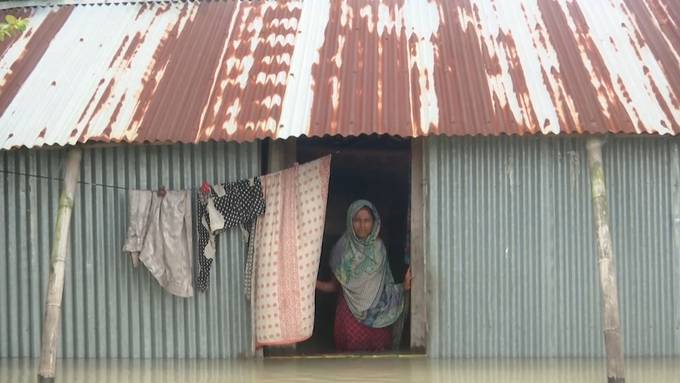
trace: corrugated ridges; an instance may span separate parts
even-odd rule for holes
[[[427,144],[427,259],[430,293],[429,354],[436,357],[591,357],[604,356],[597,264],[594,239],[589,177],[584,139],[502,137],[498,138],[429,138]],[[680,259],[680,197],[680,158],[678,141],[646,138],[622,138],[606,141],[604,157],[615,261],[617,268],[623,338],[626,356],[667,356],[680,354]]]
[[[30,19],[29,31],[0,45],[0,147],[5,149],[22,146],[65,145],[81,142],[156,142],[251,141],[258,138],[336,135],[387,134],[409,137],[428,135],[513,135],[606,133],[641,134],[676,134],[680,127],[680,3],[668,0],[559,1],[533,0],[518,2],[486,0],[427,1],[423,0],[324,0],[308,2],[226,1],[142,3],[34,8],[1,12],[22,12]]]
[[[205,180],[226,182],[259,175],[259,151],[256,144],[210,143],[197,145],[143,146],[84,150],[83,158],[72,223],[70,252],[67,264],[62,311],[59,353],[61,357],[86,358],[227,358],[248,355],[252,352],[249,321],[242,286],[243,264],[241,234],[235,230],[220,235],[218,242],[220,257],[213,266],[210,286],[207,294],[198,292],[190,299],[175,298],[163,290],[144,267],[133,268],[129,259],[121,251],[127,228],[127,188],[157,189],[161,184],[170,189],[196,188]],[[0,357],[38,357],[51,242],[55,221],[60,181],[30,176],[0,173],[0,249]],[[57,179],[61,177],[63,150],[19,150],[0,153],[0,170]]]

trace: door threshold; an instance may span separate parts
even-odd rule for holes
[[[403,358],[401,359],[410,358],[423,358],[427,356],[425,354],[409,353],[391,353],[369,354],[353,354],[349,353],[345,354],[340,354],[335,353],[331,354],[302,355],[280,356],[270,356],[263,358],[267,360],[288,360],[311,359],[386,359]]]

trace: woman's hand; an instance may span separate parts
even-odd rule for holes
[[[411,268],[409,267],[406,272],[405,276],[404,277],[404,283],[403,281],[404,290],[407,291],[411,289],[411,283],[412,277]]]
[[[328,293],[332,293],[338,291],[339,284],[335,278],[333,278],[329,281],[323,281],[317,280],[316,283],[316,289],[322,292]]]

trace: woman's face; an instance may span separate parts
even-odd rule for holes
[[[352,220],[352,224],[355,235],[360,239],[366,239],[370,234],[372,230],[374,221],[373,217],[371,213],[368,208],[362,208],[355,214]]]

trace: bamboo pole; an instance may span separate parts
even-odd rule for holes
[[[80,164],[82,154],[80,149],[74,148],[69,151],[64,165],[65,173],[64,181],[60,195],[54,237],[51,250],[49,276],[42,331],[41,349],[38,376],[38,382],[53,382],[56,370],[56,351],[62,298],[63,294],[65,261],[67,255],[70,224],[74,201],[74,193],[79,174]]]
[[[623,340],[620,328],[619,307],[614,257],[609,225],[609,213],[605,182],[605,177],[602,159],[602,138],[589,138],[586,144],[590,174],[597,247],[597,256],[598,260],[604,336],[608,382],[624,382]]]

